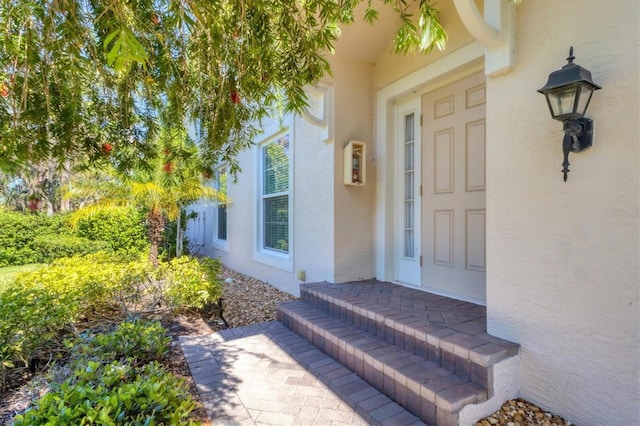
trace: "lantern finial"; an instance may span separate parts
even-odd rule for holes
[[[570,47],[569,55],[570,56],[565,59],[568,61],[568,64],[566,65],[573,64],[573,59],[574,61],[575,57],[573,54],[573,46]]]

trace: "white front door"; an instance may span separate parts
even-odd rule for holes
[[[422,274],[422,288],[466,300],[482,303],[486,302],[485,277],[486,260],[485,253],[485,92],[485,79],[483,73],[479,73],[422,96],[423,124],[422,128],[423,154],[422,245],[424,249],[424,264]]]
[[[415,99],[401,104],[396,108],[396,135],[395,139],[396,177],[396,248],[396,280],[402,283],[419,286],[421,281],[421,246],[420,242],[421,228],[421,213],[420,190],[421,175],[420,106],[420,98]]]

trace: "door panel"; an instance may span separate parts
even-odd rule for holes
[[[486,184],[485,163],[485,102],[484,73],[479,73],[422,96],[423,125],[421,130],[422,140],[422,182],[424,190],[422,201],[422,243],[424,259],[421,280],[423,288],[465,299],[482,303],[486,300],[485,289],[485,270],[486,266],[485,245],[485,188]]]
[[[421,163],[421,153],[419,124],[420,116],[420,100],[417,98],[398,106],[396,117],[397,126],[395,155],[396,161],[396,221],[397,225],[396,236],[396,280],[403,283],[420,286],[420,262],[421,248],[420,241],[421,231],[420,227],[421,209],[420,195]]]

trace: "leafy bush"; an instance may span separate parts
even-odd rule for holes
[[[99,212],[93,215],[78,219],[75,229],[70,226],[70,214],[61,214],[50,216],[0,211],[0,267],[46,262],[60,257],[91,253],[101,250],[111,250],[120,252],[137,253],[148,248],[147,235],[142,212],[129,208],[114,208]]]
[[[41,351],[55,343],[59,336],[60,331],[75,320],[75,310],[73,304],[63,296],[38,286],[24,288],[19,285],[14,284],[0,294],[0,363],[1,371],[0,384],[3,389],[6,385],[6,374],[8,370],[15,367],[26,366],[31,359],[38,358]]]
[[[20,247],[4,246],[0,246],[0,267],[24,265],[35,263],[39,263],[40,259],[39,253],[31,247],[27,246]]]
[[[93,336],[87,335],[69,341],[68,345],[72,348],[72,375],[59,384],[53,383],[50,392],[37,401],[35,407],[14,419],[14,425],[51,424],[136,424],[140,425],[163,424],[196,424],[187,418],[195,406],[184,381],[165,371],[156,361],[146,362],[167,353],[169,340],[164,329],[157,323],[136,321],[123,323],[112,333]],[[60,369],[56,373],[64,375],[65,369]]]
[[[120,314],[128,315],[161,309],[182,310],[203,307],[207,304],[216,302],[221,295],[222,287],[217,277],[220,266],[220,260],[206,259],[199,261],[193,258],[183,257],[161,265],[157,270],[145,259],[130,260],[126,257],[104,252],[89,255],[58,259],[51,264],[38,270],[19,274],[7,291],[0,294],[0,360],[4,369],[11,369],[18,363],[25,365],[33,358],[40,358],[39,353],[57,341],[59,331],[83,318],[89,318],[103,312],[117,310]],[[145,336],[138,330],[132,328],[121,332],[131,336],[131,344],[139,345],[139,340],[149,338],[149,346],[158,344],[149,336]],[[125,347],[112,349],[123,352]]]
[[[33,246],[40,256],[39,262],[50,262],[56,259],[64,257],[69,257],[77,255],[84,255],[101,251],[107,251],[111,250],[111,245],[107,242],[98,240],[94,241],[81,237],[62,235],[46,234],[44,235],[36,236],[33,243]]]
[[[72,235],[68,220],[68,215],[57,215],[53,216],[37,215],[13,212],[0,211],[0,267],[9,266],[15,266],[33,263],[39,263],[43,261],[43,256],[36,246],[36,238],[43,235],[54,234],[60,238]]]
[[[55,295],[66,302],[75,316],[79,313],[106,307],[110,304],[109,296],[114,287],[118,286],[120,280],[124,274],[124,264],[118,262],[117,257],[105,252],[100,252],[88,255],[57,259],[50,265],[39,270],[20,274],[15,279],[15,283],[23,288],[40,288]]]
[[[217,277],[220,271],[221,263],[219,259],[203,258],[199,260],[184,256],[173,260],[161,266],[161,275],[166,281],[165,297],[169,305],[176,308],[194,308],[201,309],[207,304],[216,302],[222,296],[222,287]]]
[[[80,311],[86,313],[98,309],[118,309],[129,315],[146,308],[159,306],[175,310],[201,308],[207,304],[216,302],[221,295],[222,287],[217,277],[221,261],[207,258],[199,261],[185,256],[160,265],[157,270],[145,259],[128,260],[125,256],[103,252],[55,260],[51,265],[36,271],[21,274],[16,277],[16,283],[25,288],[41,287],[63,296]]]
[[[92,240],[98,240],[107,241],[111,246],[114,251],[137,252],[148,249],[148,241],[144,218],[144,214],[136,209],[123,207],[115,207],[97,212],[91,215],[78,218],[77,222],[75,226],[75,231],[78,236]]]
[[[12,212],[4,212],[0,211],[0,267],[14,265],[19,265],[38,262],[38,255],[32,246],[33,239],[37,236],[41,220],[39,216]]]

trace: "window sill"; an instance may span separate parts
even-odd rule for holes
[[[225,252],[229,252],[229,246],[228,241],[216,241],[212,242],[211,247],[216,250]]]
[[[288,254],[280,253],[273,251],[266,250],[262,250],[254,253],[253,259],[257,262],[288,272],[293,272],[293,261],[290,253]]]

